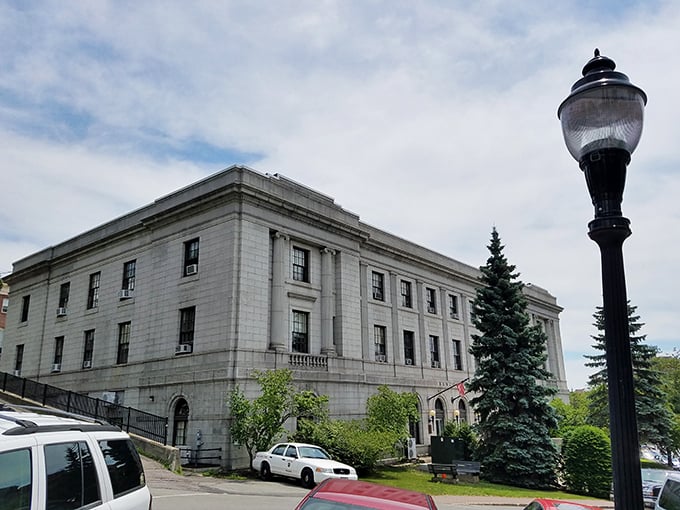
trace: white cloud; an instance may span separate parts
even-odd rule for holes
[[[562,307],[562,338],[568,361],[570,387],[583,387],[587,377],[579,358],[590,350],[591,316],[601,297],[598,247],[586,236],[592,209],[581,171],[565,150],[555,112],[596,45],[650,95],[645,132],[630,167],[623,212],[632,220],[633,235],[624,245],[630,298],[639,307],[649,342],[680,343],[674,324],[678,311],[673,276],[678,242],[673,238],[680,212],[678,202],[678,158],[673,134],[680,104],[674,89],[679,73],[673,66],[679,41],[680,8],[673,2],[595,5],[574,0],[545,8],[541,2],[343,2],[311,0],[307,2],[88,2],[66,6],[61,2],[43,2],[38,6],[0,5],[1,70],[0,119],[3,202],[0,232],[0,272],[8,270],[13,261],[106,221],[231,164],[245,161],[261,172],[279,172],[331,196],[369,223],[478,267],[486,261],[490,227],[497,225],[511,263],[516,264],[524,280],[551,290]]]

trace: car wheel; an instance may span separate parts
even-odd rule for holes
[[[302,485],[306,488],[311,489],[315,485],[313,472],[309,469],[307,468],[302,471],[301,475],[301,479]]]
[[[266,481],[268,481],[272,479],[271,470],[269,464],[265,462],[261,465],[260,474],[262,479]]]

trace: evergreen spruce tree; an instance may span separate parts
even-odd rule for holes
[[[548,432],[557,426],[556,414],[549,402],[557,390],[542,383],[554,377],[544,369],[546,358],[546,338],[540,327],[531,325],[526,300],[522,292],[524,284],[517,280],[518,276],[513,265],[509,265],[505,257],[498,233],[494,227],[489,247],[490,255],[485,266],[481,267],[481,283],[472,306],[474,327],[482,334],[472,336],[470,351],[476,362],[476,370],[466,388],[477,395],[470,401],[480,418],[477,428],[479,435],[477,455],[482,467],[482,476],[489,481],[531,488],[550,488],[556,485],[557,452]]]
[[[638,334],[644,325],[636,313],[637,308],[628,302],[628,319],[635,394],[635,406],[640,444],[652,444],[666,451],[671,442],[671,432],[673,425],[673,417],[666,405],[667,399],[662,389],[663,385],[661,375],[658,371],[654,362],[658,351],[657,347],[645,344],[646,335]],[[593,315],[598,334],[590,337],[595,341],[593,348],[599,353],[585,356],[589,361],[584,365],[600,369],[589,377],[590,392],[589,405],[589,422],[597,426],[609,428],[608,389],[605,347],[603,307],[599,306]]]

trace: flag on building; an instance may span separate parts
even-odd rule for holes
[[[463,397],[465,394],[465,389],[464,382],[462,381],[456,385],[456,387],[458,391],[460,397]]]

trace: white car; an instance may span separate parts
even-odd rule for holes
[[[152,497],[146,485],[141,461],[129,436],[117,427],[84,419],[18,411],[0,404],[0,507],[24,510],[67,509],[86,508],[90,510],[151,510]],[[57,413],[61,412],[44,409],[44,412]]]
[[[304,487],[310,488],[328,478],[336,478],[352,480],[357,480],[357,475],[354,468],[345,464],[332,460],[327,452],[318,446],[301,443],[278,443],[267,452],[257,452],[252,462],[252,468],[259,473],[264,480],[268,480],[275,475],[299,479]]]

